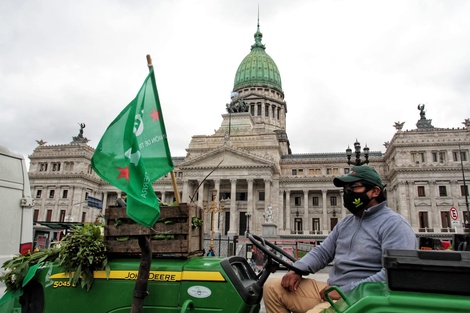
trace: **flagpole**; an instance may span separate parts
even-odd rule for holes
[[[176,181],[176,179],[173,169],[170,173],[171,178],[174,192],[176,203],[178,206],[181,202]],[[148,54],[146,57],[149,70],[150,72],[153,68],[153,66],[151,56]]]

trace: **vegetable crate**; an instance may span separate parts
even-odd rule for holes
[[[203,256],[202,218],[202,210],[195,205],[189,205],[181,203],[177,206],[160,206],[160,218],[152,228],[148,228],[138,224],[128,217],[126,213],[126,208],[120,207],[111,207],[106,209],[105,218],[106,218],[105,233],[105,238],[109,254],[124,254],[129,255],[136,254],[140,254],[141,250],[138,243],[138,237],[142,235],[151,235],[152,256]]]

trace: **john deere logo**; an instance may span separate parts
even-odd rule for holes
[[[360,198],[356,198],[358,199],[354,199],[353,203],[355,206],[357,208],[363,204]]]

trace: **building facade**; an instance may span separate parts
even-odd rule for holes
[[[258,25],[251,51],[242,61],[236,73],[230,102],[223,109],[221,125],[212,135],[196,135],[191,138],[185,157],[174,157],[176,183],[181,202],[195,203],[203,209],[212,198],[212,192],[216,191],[216,206],[224,211],[215,214],[215,232],[228,237],[244,235],[246,231],[275,238],[324,238],[347,212],[342,203],[342,190],[332,184],[334,176],[347,174],[352,167],[346,163],[346,153],[330,153],[292,154],[286,127],[287,105],[282,88],[281,76],[275,63],[266,52]],[[367,166],[372,166],[379,172],[387,186],[389,206],[407,218],[417,234],[432,234],[438,236],[447,236],[454,232],[464,232],[467,208],[465,173],[469,171],[470,121],[466,119],[462,128],[443,129],[434,127],[424,113],[424,106],[419,106],[420,114],[416,129],[403,131],[403,123],[395,123],[396,133],[385,145],[385,152],[370,152]],[[90,161],[94,151],[84,136],[82,124],[79,135],[69,144],[47,145],[42,141],[30,156],[30,178],[32,193],[35,198],[34,213],[37,233],[52,240],[58,233],[47,227],[47,222],[94,222],[104,214],[103,209],[116,203],[123,195],[119,190],[100,179],[92,170]],[[154,190],[163,203],[172,203],[175,199],[175,191],[169,174],[153,183]],[[88,206],[88,197],[102,200],[102,208]],[[210,233],[210,222],[204,224],[205,233]],[[206,213],[205,220],[210,221],[210,214]]]

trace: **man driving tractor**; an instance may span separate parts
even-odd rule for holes
[[[342,187],[344,191],[344,206],[352,213],[341,220],[334,228],[321,245],[313,249],[302,258],[294,263],[295,267],[305,272],[314,273],[333,262],[327,283],[317,281],[313,279],[303,278],[300,273],[291,270],[281,278],[269,278],[264,287],[263,298],[268,313],[309,312],[318,312],[330,306],[325,297],[325,291],[331,286],[338,286],[343,292],[347,292],[364,282],[374,282],[385,281],[386,275],[382,263],[382,256],[387,249],[417,249],[416,237],[411,227],[405,218],[388,207],[384,190],[384,186],[379,175],[372,167],[364,166],[355,166],[347,175],[334,178],[333,182],[336,187]],[[330,298],[334,300],[340,299],[338,292],[334,291],[329,293]]]

